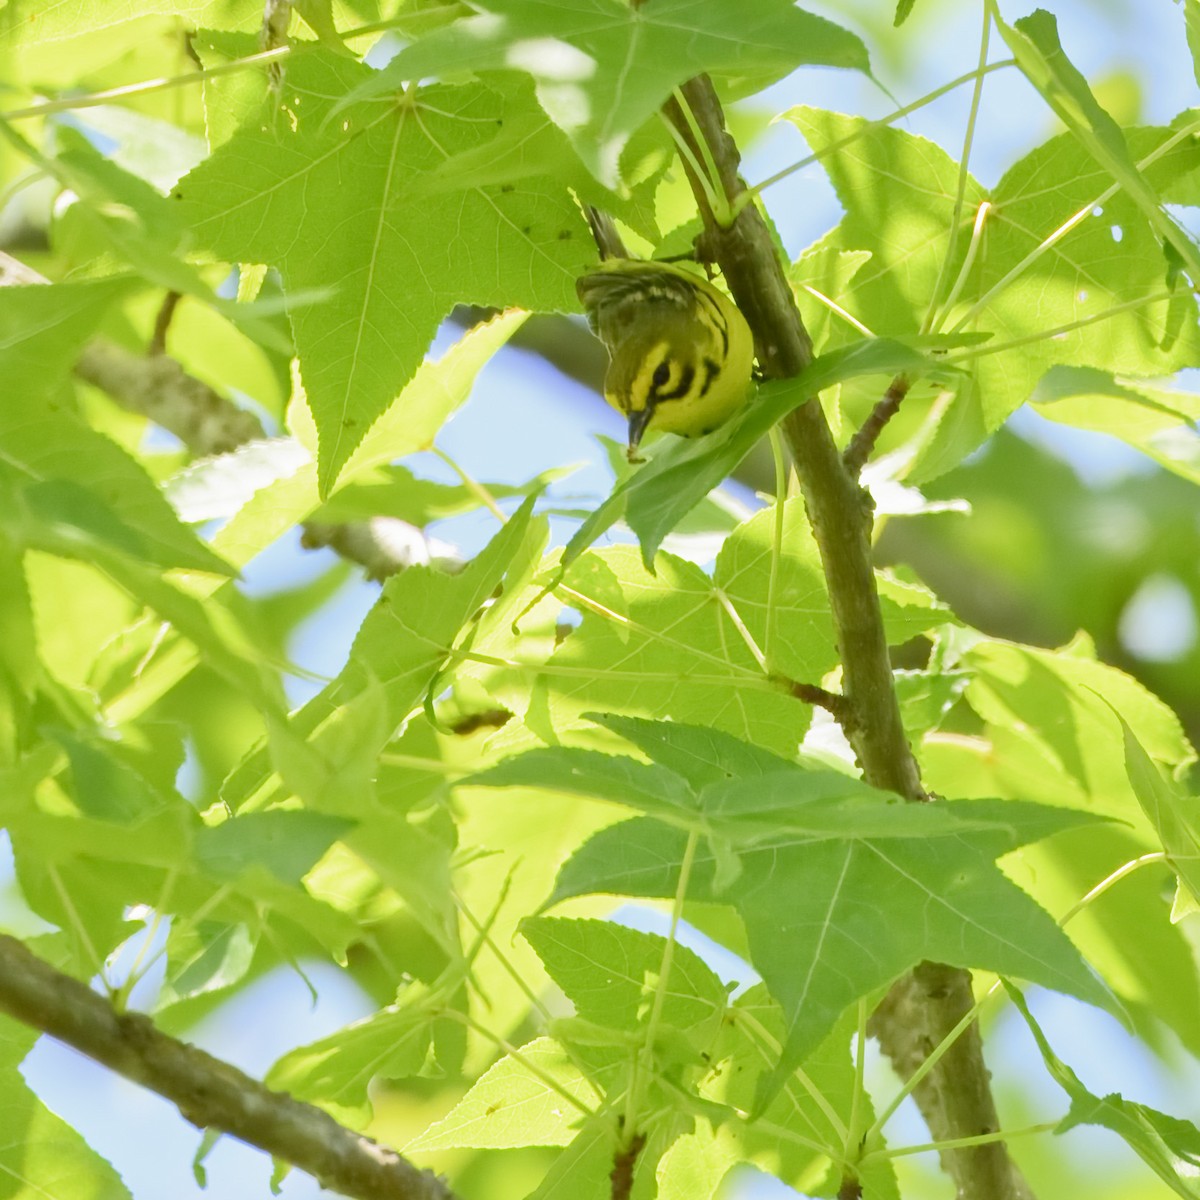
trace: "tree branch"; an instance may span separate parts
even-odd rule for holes
[[[338,1124],[320,1109],[268,1089],[237,1069],[195,1047],[165,1035],[144,1014],[122,1013],[83,983],[52,968],[11,937],[0,934],[0,1009],[19,1021],[47,1033],[120,1074],[170,1100],[189,1122],[201,1129],[219,1129],[307,1171],[324,1187],[361,1200],[456,1200],[448,1185],[430,1170],[421,1170],[397,1153]]]
[[[176,436],[194,455],[205,457],[227,453],[246,443],[267,436],[259,418],[231,402],[201,380],[185,371],[180,363],[161,351],[173,305],[169,295],[159,315],[148,356],[134,353],[101,336],[85,344],[73,369],[78,377],[101,390],[123,408],[139,414]],[[303,543],[308,548],[331,547],[345,558],[365,568],[370,578],[381,580],[419,561],[432,562],[444,569],[460,569],[461,563],[443,553],[437,554],[420,529],[394,518],[380,517],[370,521],[337,525],[307,523]],[[0,286],[48,285],[47,279],[21,261],[0,250]],[[426,542],[426,553],[418,552],[421,543]]]
[[[853,436],[843,455],[844,468],[851,476],[857,478],[868,460],[882,431],[899,410],[900,406],[912,385],[907,376],[901,374],[894,378],[882,397],[862,425]]]
[[[843,462],[818,402],[811,398],[785,419],[784,426],[825,573],[842,664],[845,697],[853,718],[846,732],[867,781],[917,802],[928,799],[902,725],[871,561],[869,501]],[[783,272],[768,227],[752,202],[744,205],[729,228],[718,225],[689,162],[683,162],[704,219],[706,248],[720,265],[731,292],[754,332],[758,361],[767,378],[788,378],[797,375],[812,359],[812,345]],[[971,1006],[970,976],[967,971],[926,963],[897,984],[873,1026],[883,1048],[905,1078],[939,1041],[937,1030],[950,1030]],[[971,1031],[939,1062],[916,1097],[935,1141],[996,1131],[998,1120],[977,1031]],[[1027,1194],[1002,1142],[948,1151],[942,1156],[961,1197],[973,1200],[1022,1200]],[[683,96],[718,171],[717,184],[731,200],[743,194],[738,149],[726,130],[722,109],[710,79],[702,75],[683,86]],[[665,110],[697,162],[707,161],[679,104],[671,100]]]

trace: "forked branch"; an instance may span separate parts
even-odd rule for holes
[[[867,781],[917,802],[927,800],[902,724],[870,556],[870,509],[836,445],[819,404],[810,399],[789,415],[784,425],[826,577],[852,724],[847,733]],[[766,224],[754,204],[743,204],[730,226],[718,225],[700,182],[685,157],[685,166],[705,222],[708,244],[754,333],[759,363],[767,378],[795,377],[812,359],[812,346],[786,280]],[[912,1073],[913,1030],[933,1039],[920,1043],[927,1047],[939,1044],[938,1030],[948,1031],[972,1005],[969,972],[925,963],[898,984],[872,1025],[883,1047],[904,1077]],[[939,1143],[999,1128],[978,1033],[973,1026],[927,1077],[916,1097],[932,1134]],[[706,140],[705,153],[693,143],[691,160],[714,163],[725,195],[735,200],[743,192],[737,148],[725,128],[723,112],[710,79],[701,75],[684,86],[683,97],[690,109],[690,120],[673,100],[666,111],[684,141]],[[1028,1194],[1002,1142],[947,1151],[942,1158],[962,1197],[972,1200],[1022,1200]]]

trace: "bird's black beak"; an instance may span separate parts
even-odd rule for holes
[[[628,443],[627,456],[630,461],[638,461],[635,457],[640,442],[653,415],[653,406],[648,406],[642,409],[630,412],[628,419]]]

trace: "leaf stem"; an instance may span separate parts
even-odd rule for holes
[[[104,978],[105,964],[99,955],[83,922],[70,896],[63,883],[56,864],[48,863],[46,867],[47,873],[64,909],[72,928],[90,959],[95,972]]]
[[[949,282],[965,201],[969,162],[982,94],[992,21],[992,11],[984,6],[978,65],[964,138],[963,149],[959,164],[956,198],[950,223],[946,251],[920,333],[927,333],[936,328],[938,318],[943,307],[942,297]],[[965,263],[959,275],[959,287],[969,266]],[[976,234],[981,223],[976,219]],[[951,302],[947,299],[945,307]]]
[[[966,73],[885,117],[868,122],[859,130],[802,159],[760,182],[746,189],[735,203],[735,214],[752,197],[800,170],[833,155],[878,128],[888,126],[935,101],[950,92],[978,77],[1016,65],[1016,59],[1009,58]]]
[[[774,463],[775,481],[774,521],[767,598],[766,628],[764,638],[764,656],[766,669],[770,669],[776,619],[776,607],[775,603],[782,552],[787,484],[787,467],[782,439],[777,427],[771,427],[769,438]]]
[[[731,219],[730,201],[721,188],[717,170],[711,151],[706,142],[700,135],[697,123],[686,98],[677,86],[673,92],[674,99],[691,131],[694,140],[704,161],[702,167],[692,148],[666,116],[660,112],[660,116],[668,128],[680,154],[685,158],[703,187],[710,207],[719,224],[728,225]]]
[[[973,224],[972,234],[964,260],[954,284],[945,300],[939,308],[930,324],[932,330],[937,331],[957,301],[969,277],[982,242],[987,218],[996,208],[988,201],[983,201],[978,207]]]
[[[865,998],[860,998],[857,1007],[857,1026],[855,1038],[854,1075],[849,1118],[847,1123],[844,1154],[846,1161],[862,1161],[858,1157],[863,1143],[859,1137],[862,1104],[865,1092],[865,1068],[867,1021],[868,1015]]]
[[[882,1130],[903,1101],[931,1071],[965,1031],[977,1019],[983,1005],[999,989],[999,983],[994,983],[985,995],[968,1009],[956,1024],[907,1079],[864,1136],[864,1144],[870,1144],[881,1137]]]
[[[766,673],[767,667],[764,652],[760,648],[727,594],[721,587],[714,586],[714,595],[728,618],[761,669]]]
[[[668,932],[664,945],[650,1013],[646,1025],[643,1045],[632,1066],[632,1076],[626,1096],[623,1136],[627,1144],[638,1135],[638,1117],[646,1078],[652,1071],[656,1036],[666,998],[679,926],[700,834],[693,830],[689,834],[680,865]]]
[[[1095,198],[1080,208],[1047,236],[977,300],[955,324],[949,332],[958,332],[968,324],[1031,265],[1101,206],[1122,190],[1120,183],[1113,183]],[[1137,170],[1143,171],[1176,146],[1200,130],[1200,119],[1187,124],[1136,163]]]
[[[782,1045],[762,1024],[759,1020],[744,1009],[730,1008],[730,1015],[736,1024],[741,1025],[752,1043],[769,1066],[773,1066],[782,1053]],[[849,1139],[849,1129],[842,1121],[837,1111],[812,1079],[800,1066],[793,1070],[792,1075],[816,1105],[829,1123],[839,1141],[844,1145]],[[831,1154],[830,1146],[820,1145],[822,1153]],[[790,1082],[784,1088],[791,1095]],[[773,1061],[768,1051],[776,1057]]]
[[[752,1121],[746,1121],[753,1129],[767,1133],[784,1141],[799,1145],[828,1157],[840,1170],[844,1165],[836,1154],[831,1153],[829,1147],[785,1127],[764,1119],[756,1119]]]
[[[430,447],[431,452],[447,465],[458,477],[469,492],[473,495],[503,524],[507,523],[508,517],[500,507],[488,489],[476,480],[448,454],[435,445]]]
[[[0,113],[0,120],[5,122],[51,115],[57,113],[102,106],[114,101],[203,82],[207,79],[281,61],[294,51],[291,45],[260,52],[226,63],[216,64],[202,70],[125,85],[88,94],[44,101],[24,108]]]
[[[1064,926],[1084,909],[1116,883],[1145,866],[1157,863],[1169,863],[1170,857],[1167,853],[1155,850],[1125,863],[1096,885],[1083,897],[1060,919],[1059,924]]]
[[[440,1016],[457,1021],[489,1041],[537,1079],[588,1118],[595,1116],[595,1111],[563,1086],[548,1073],[533,1064],[525,1054],[506,1039],[457,1009],[441,1009]]]
[[[996,343],[988,342],[947,356],[946,363],[953,365],[1032,344],[1054,339],[1072,331],[1107,320],[1121,313],[1174,297],[1180,292],[1169,289],[1164,290],[1113,306],[1091,315],[1055,328],[1008,341]]]
[[[1032,1125],[1021,1129],[996,1131],[978,1135],[897,1148],[883,1148],[869,1152],[861,1160],[863,1166],[871,1162],[935,1151],[940,1153],[944,1150],[982,1145],[1024,1137],[1035,1136],[1056,1130],[1061,1122],[1056,1121]]]

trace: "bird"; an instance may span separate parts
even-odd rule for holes
[[[703,276],[667,262],[630,258],[608,215],[590,207],[586,211],[603,260],[576,280],[576,289],[592,329],[609,351],[610,361],[604,385],[605,399],[628,420],[628,458],[634,463],[643,437],[651,429],[694,438],[712,432],[752,399],[753,339],[749,326],[733,301]]]

